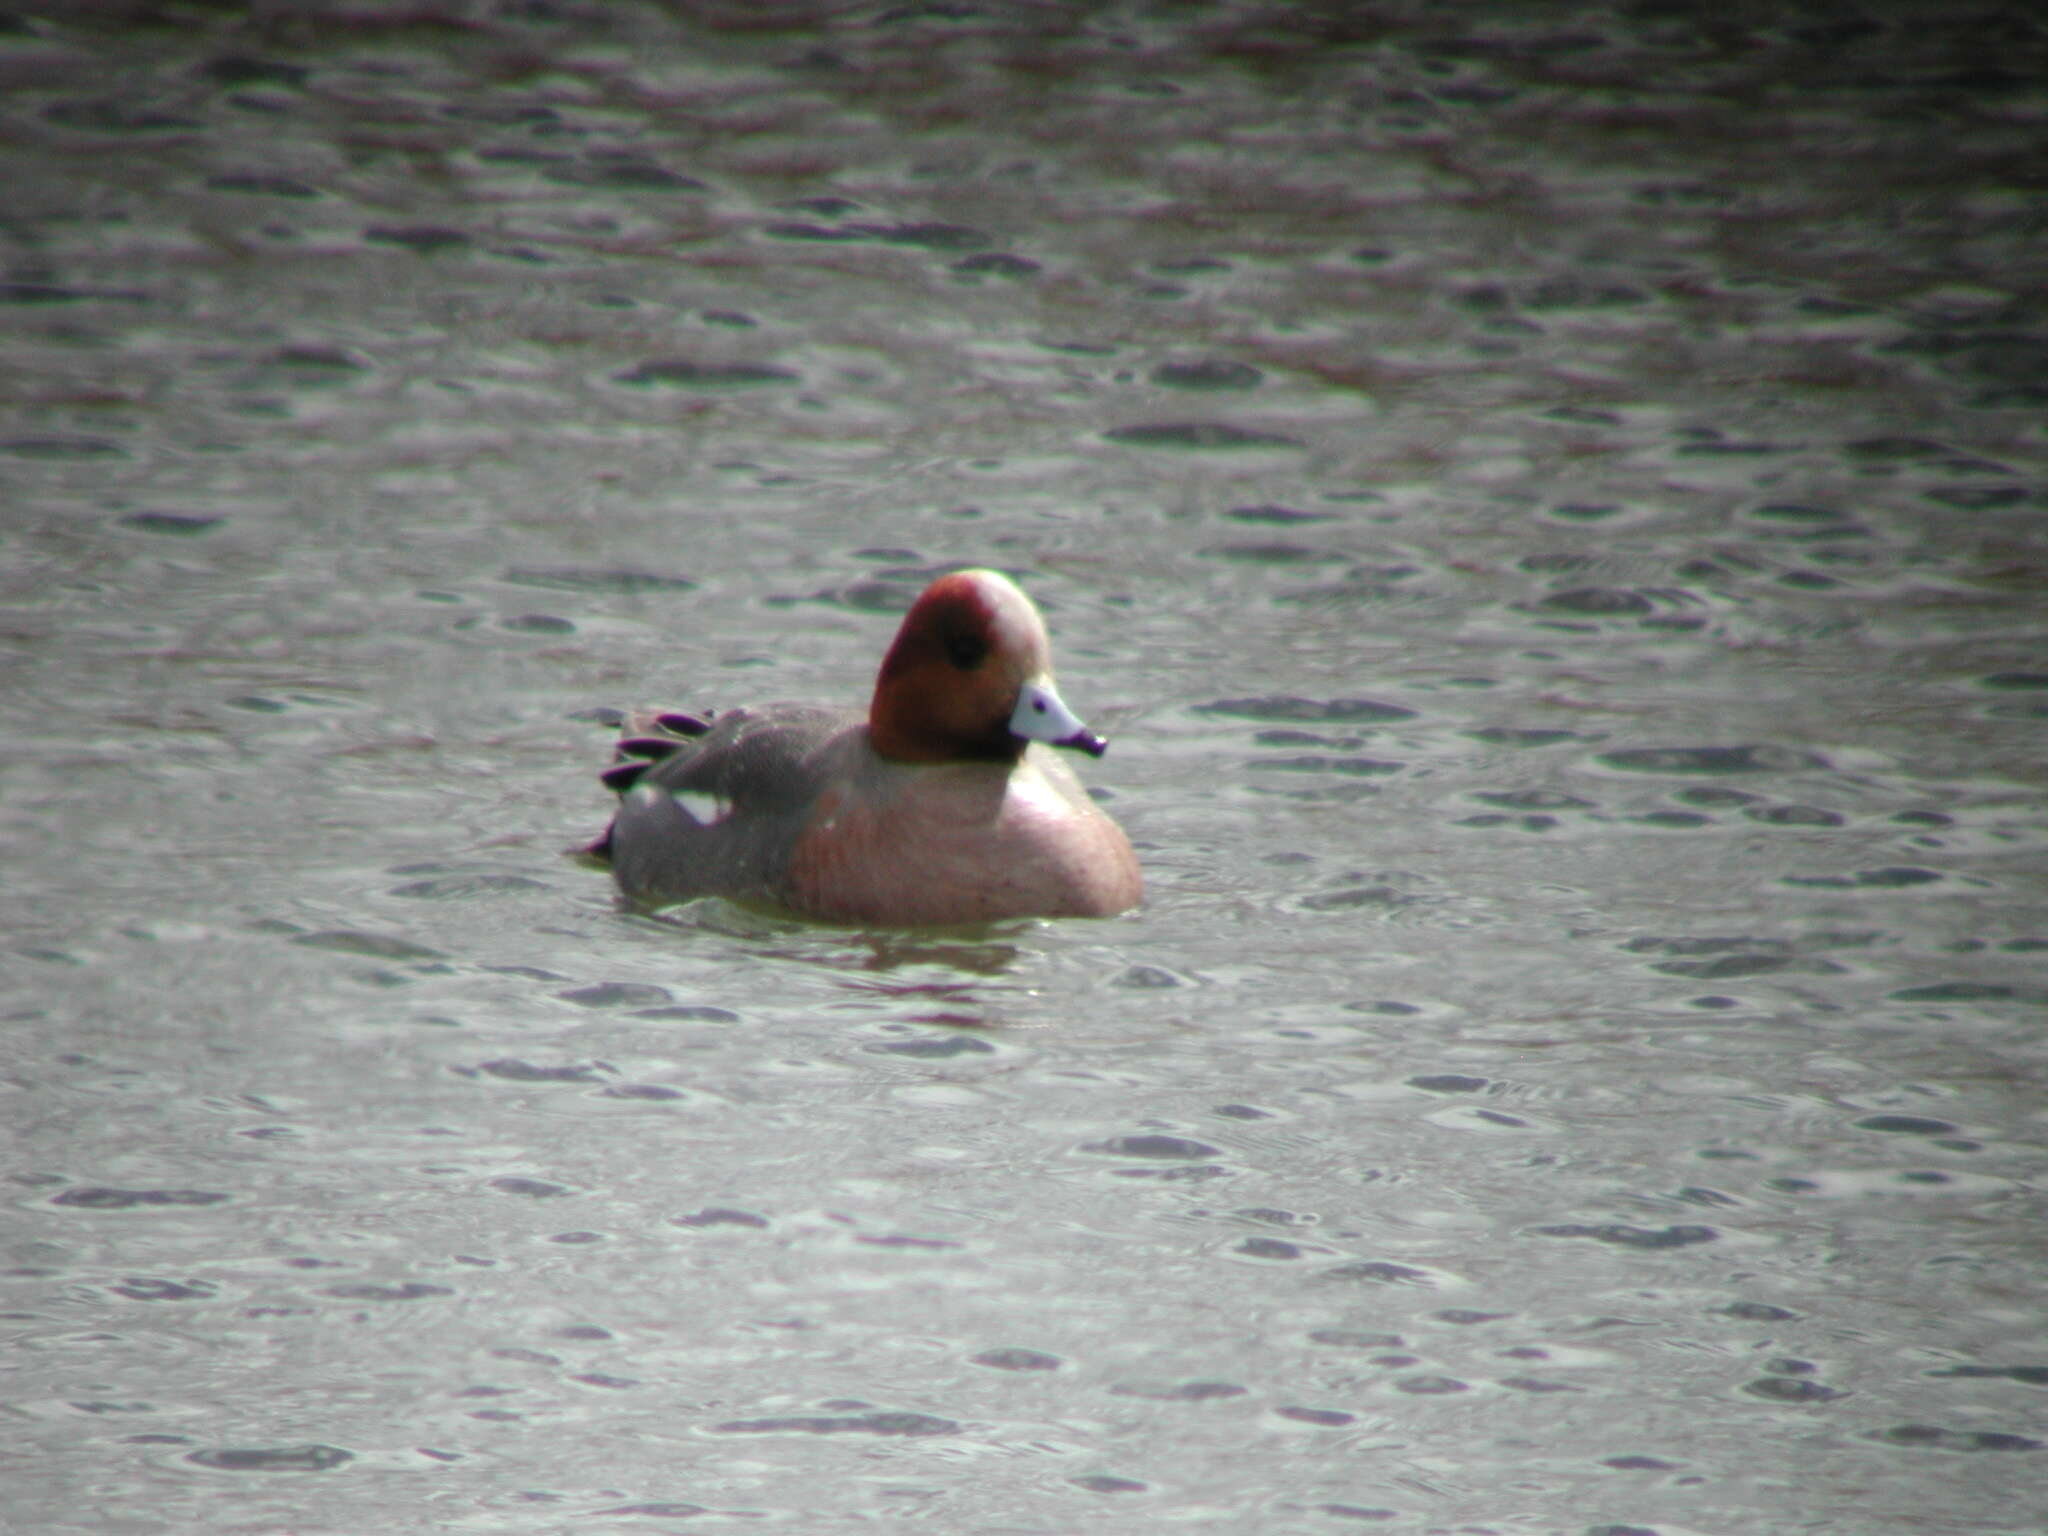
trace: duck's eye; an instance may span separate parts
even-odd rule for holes
[[[978,635],[970,633],[958,633],[947,637],[945,644],[949,661],[960,670],[972,670],[980,665],[987,655],[990,647],[986,639]]]

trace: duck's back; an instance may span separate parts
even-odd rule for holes
[[[638,735],[640,744],[670,743],[667,754],[644,768],[624,794],[603,846],[622,892],[639,901],[673,903],[711,894],[741,901],[782,905],[792,853],[819,795],[865,734],[857,712],[796,705],[729,711],[696,735],[682,736],[657,729]]]

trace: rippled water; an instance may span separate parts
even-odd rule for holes
[[[798,1529],[919,1521],[936,1530],[2035,1531],[2048,1519],[2042,1131],[2048,943],[2048,412],[2045,23],[1931,1],[1818,7],[476,5],[162,9],[86,4],[0,20],[4,919],[8,1527],[39,1532]],[[1142,848],[1152,900],[1136,918],[929,937],[778,925],[715,906],[635,916],[565,851],[604,822],[602,706],[863,697],[896,613],[931,571],[966,562],[1011,569],[1048,611],[1068,698],[1116,743],[1087,773]]]

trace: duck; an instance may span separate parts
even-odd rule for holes
[[[883,927],[959,926],[1025,918],[1112,917],[1141,905],[1142,871],[1127,834],[1086,792],[1064,754],[1102,758],[1108,744],[1069,709],[1056,686],[1045,620],[1022,588],[1001,572],[974,567],[933,579],[908,609],[880,665],[866,711],[786,702],[710,713],[640,712],[625,717],[614,760],[601,776],[620,801],[608,829],[584,851],[608,865],[625,899],[655,908],[707,897],[825,923]]]

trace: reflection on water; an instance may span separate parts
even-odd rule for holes
[[[5,1239],[16,1418],[35,1463],[7,1492],[24,1529],[409,1529],[420,1507],[501,1530],[773,1517],[810,1527],[910,1510],[949,1529],[1764,1528],[1797,1521],[2031,1531],[2041,1448],[2037,1137],[2048,920],[2040,741],[2048,696],[2039,614],[2048,346],[2033,182],[2048,35],[2029,18],[1928,5],[1781,14],[1247,6],[1032,14],[945,5],[688,17],[629,6],[191,17],[170,29],[95,5],[0,26],[8,152],[0,521],[12,1218]],[[864,698],[895,615],[937,568],[1014,570],[1049,616],[1073,702],[1118,742],[1085,776],[1140,845],[1151,903],[1137,918],[935,934],[849,933],[718,906],[631,914],[570,850],[604,824],[605,707]]]

